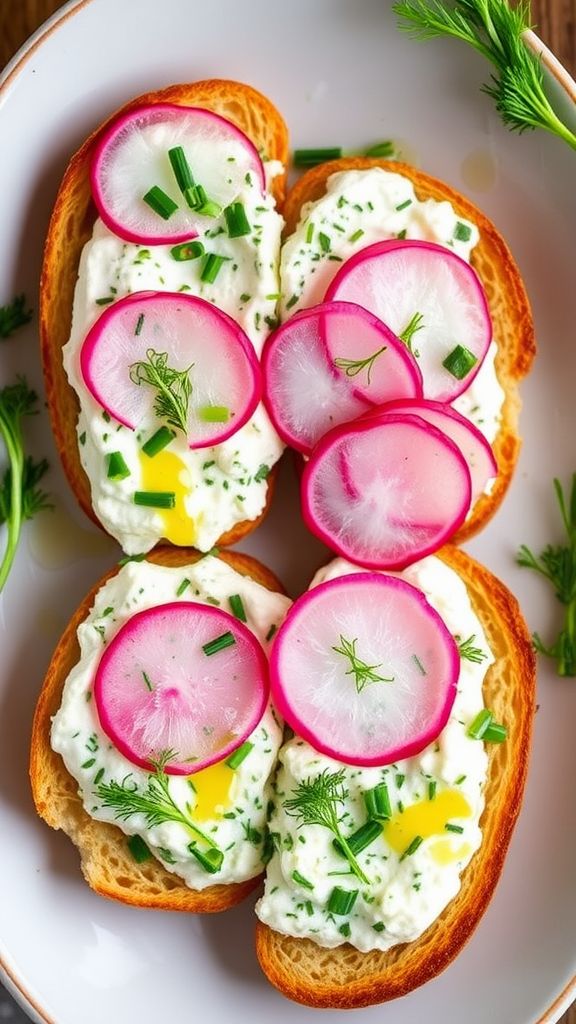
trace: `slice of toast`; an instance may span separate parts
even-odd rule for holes
[[[309,940],[282,935],[259,921],[256,927],[256,947],[258,958],[267,977],[284,995],[306,1005],[325,1008],[350,1008],[366,1006],[403,996],[442,972],[462,949],[485,912],[498,880],[522,800],[535,708],[535,659],[529,635],[515,598],[488,570],[457,548],[447,546],[438,555],[465,580],[472,604],[496,660],[487,672],[484,684],[484,702],[494,713],[495,719],[506,724],[509,733],[506,742],[486,744],[489,761],[484,810],[480,823],[483,834],[482,844],[462,874],[459,893],[418,940],[393,947],[386,952],[376,950],[363,954],[347,943],[334,949],[323,948]]]
[[[30,775],[33,796],[38,814],[53,828],[64,830],[79,849],[82,870],[88,884],[99,894],[125,903],[147,908],[208,913],[218,912],[236,905],[259,884],[261,875],[241,883],[213,885],[200,891],[191,890],[180,877],[171,873],[155,858],[137,864],[127,847],[125,834],[116,826],[91,818],[83,808],[76,781],[68,772],[59,754],[52,750],[50,743],[51,720],[61,704],[63,687],[68,674],[80,658],[76,633],[78,626],[86,617],[101,586],[116,573],[114,569],[101,579],[85,597],[69,623],[53,655],[36,707],[31,742]],[[284,593],[283,587],[270,570],[251,557],[237,553],[221,553],[219,557],[235,570],[272,591]],[[148,561],[172,567],[190,565],[201,557],[197,552],[182,548],[163,548],[147,556]]]
[[[493,333],[498,345],[495,367],[499,382],[505,393],[500,429],[492,445],[499,472],[490,492],[482,495],[476,502],[469,516],[452,540],[457,543],[463,542],[480,530],[494,514],[502,501],[511,480],[521,447],[518,424],[520,410],[519,383],[530,369],[536,351],[532,315],[523,281],[508,246],[491,221],[465,197],[447,185],[421,171],[400,162],[358,157],[335,160],[310,169],[298,181],[288,194],[284,209],[286,223],[285,236],[291,234],[297,226],[303,205],[321,198],[325,193],[327,179],[335,172],[355,170],[365,170],[376,167],[403,175],[413,183],[418,199],[448,200],[458,214],[474,222],[480,231],[480,241],[473,250],[471,262],[479,276],[486,293],[493,323]]]
[[[176,85],[138,97],[116,112],[89,137],[70,161],[59,190],[50,223],[45,247],[40,289],[40,320],[41,350],[48,407],[56,445],[69,483],[82,509],[97,525],[101,525],[92,508],[89,481],[80,463],[76,427],[79,411],[78,400],[68,381],[62,362],[62,349],[70,337],[74,294],[82,249],[91,236],[97,213],[91,195],[89,171],[95,147],[106,127],[121,114],[139,105],[162,103],[203,107],[212,110],[236,124],[268,159],[281,161],[285,167],[288,160],[288,136],[285,123],[273,104],[259,92],[243,84],[225,80],[209,80],[188,84]],[[275,474],[274,469],[268,479],[266,507],[257,519],[238,523],[218,539],[218,546],[234,544],[258,525],[268,510],[272,496]],[[285,192],[285,174],[273,179],[272,190],[281,211]]]

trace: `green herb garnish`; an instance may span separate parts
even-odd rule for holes
[[[327,912],[340,916],[349,914],[353,908],[358,895],[358,890],[345,890],[337,885],[332,891],[328,901],[327,908]]]
[[[138,863],[143,863],[152,858],[152,854],[146,843],[144,841],[139,835],[133,835],[128,838],[127,843],[128,848],[134,859]]]
[[[446,357],[441,364],[452,376],[458,380],[463,380],[471,371],[478,361],[476,356],[465,346],[458,344]]]
[[[413,349],[412,342],[414,335],[423,328],[423,315],[416,311],[402,332],[398,336],[401,341],[405,344],[410,352],[417,357],[419,356],[419,352]]]
[[[481,89],[495,100],[497,109],[507,127],[518,132],[540,128],[558,136],[576,150],[576,135],[555,113],[546,95],[541,60],[524,44],[523,35],[530,27],[530,4],[524,0],[512,6],[505,0],[457,0],[449,4],[436,0],[402,0],[392,6],[401,19],[400,27],[418,39],[425,40],[439,36],[450,36],[466,42],[494,65],[495,72]]]
[[[170,253],[173,259],[179,262],[190,261],[198,258],[204,254],[204,246],[202,242],[196,240],[189,242],[180,244],[171,248]]]
[[[140,361],[130,365],[130,379],[134,384],[149,386],[155,390],[154,411],[159,418],[166,420],[167,424],[186,433],[187,429],[188,410],[192,387],[189,375],[193,365],[182,371],[168,366],[168,353],[159,353],[151,348],[146,351],[147,361]]]
[[[236,640],[232,632],[227,631],[208,643],[202,645],[202,649],[206,656],[211,656],[231,646],[235,645]]]
[[[154,212],[165,220],[168,220],[177,209],[178,205],[173,199],[158,186],[154,186],[143,196],[143,200]]]
[[[242,622],[247,623],[247,618],[243,602],[241,597],[238,593],[233,595],[230,595],[228,599],[231,611],[235,618]]]
[[[213,423],[226,423],[230,418],[230,410],[228,407],[220,406],[203,406],[198,409],[198,417],[202,422]]]
[[[357,376],[366,368],[367,374],[367,382],[368,386],[371,384],[370,375],[376,360],[388,347],[384,345],[370,356],[362,360],[353,360],[340,357],[334,358],[334,365],[338,368],[344,370],[346,376],[350,378]]]
[[[228,259],[230,258],[211,253],[213,254],[207,254],[205,259],[200,277],[200,280],[205,283],[214,283],[224,263],[230,260]]]
[[[373,819],[368,821],[347,838],[347,842],[350,849],[355,854],[361,852],[374,842],[378,838],[382,836],[382,824],[378,821]],[[339,853],[344,854],[338,839],[334,839],[332,845]]]
[[[181,145],[168,150],[168,155],[173,172],[181,192],[185,195],[187,189],[193,188],[195,184],[191,170],[184,151]]]
[[[361,868],[354,854],[341,832],[338,819],[338,806],[344,803],[347,798],[348,793],[344,785],[345,773],[343,769],[335,772],[326,769],[320,774],[301,782],[293,791],[293,797],[285,801],[283,805],[288,814],[299,819],[301,825],[319,825],[328,829],[339,841],[341,849],[346,857],[355,876],[365,884],[369,884],[369,880]]]
[[[321,148],[295,149],[293,155],[293,162],[295,167],[312,167],[325,162],[338,159],[344,156],[362,156],[374,158],[395,158],[395,147],[392,141],[386,140],[355,150],[346,150],[339,146]]]
[[[556,660],[558,675],[564,677],[576,677],[576,474],[573,474],[568,502],[559,479],[554,479],[554,488],[567,540],[564,544],[548,544],[537,557],[525,544],[520,547],[517,559],[519,565],[533,569],[551,583],[557,599],[565,608],[563,625],[555,641],[549,645],[544,644],[538,633],[533,633],[533,644],[536,652]]]
[[[364,792],[363,797],[367,812],[370,818],[378,820],[384,819],[388,819],[392,816],[392,811],[388,788],[386,783],[382,782],[372,789]]]
[[[106,457],[107,465],[107,478],[114,481],[120,481],[130,476],[130,470],[125,461],[121,451],[110,452]]]
[[[142,450],[148,457],[153,458],[169,445],[176,435],[174,431],[167,427],[161,426],[142,446]]]
[[[145,507],[164,509],[171,509],[175,507],[176,501],[175,492],[163,492],[141,491],[136,491],[133,496],[134,505]]]
[[[380,664],[370,665],[363,661],[357,656],[356,651],[357,638],[351,641],[340,635],[340,642],[341,646],[333,646],[331,649],[349,659],[350,667],[346,672],[345,675],[353,675],[358,694],[369,684],[373,682],[393,682],[395,677],[384,677],[378,674],[375,670],[381,666]]]
[[[246,741],[239,747],[227,758],[225,763],[233,770],[236,770],[243,762],[253,749],[254,745],[251,741]]]
[[[463,641],[459,635],[455,636],[461,658],[474,663],[480,663],[487,658],[486,652],[479,648],[474,646],[475,634],[474,634]]]
[[[27,303],[24,293],[13,298],[12,302],[0,307],[0,338],[5,339],[9,337],[20,327],[29,323],[32,317],[32,310],[27,308]]]
[[[244,207],[241,202],[235,202],[225,209],[224,212],[229,238],[241,237],[250,233],[251,227],[246,215]]]

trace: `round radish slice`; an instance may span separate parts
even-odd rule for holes
[[[422,396],[422,378],[415,359],[405,346],[373,315],[361,307],[350,303],[334,302],[319,305],[300,312],[278,328],[266,341],[262,358],[262,367],[265,383],[263,396],[271,418],[280,436],[296,449],[308,453],[325,433],[336,425],[357,418],[369,408],[395,398]]]
[[[424,399],[400,399],[365,414],[366,417],[375,418],[392,413],[413,414],[435,426],[455,442],[465,459],[470,472],[472,492],[471,497],[472,505],[484,491],[489,480],[497,476],[498,468],[491,446],[481,432],[466,418],[449,405]]]
[[[81,372],[85,383],[95,400],[120,423],[134,430],[153,414],[174,428],[185,432],[191,449],[218,444],[237,431],[252,416],[261,397],[261,372],[253,346],[237,323],[210,303],[196,297],[179,293],[141,292],[120,300],[107,308],[87,335],[80,353]]]
[[[456,643],[440,617],[417,588],[397,578],[373,573],[358,573],[322,583],[295,601],[278,633],[270,659],[272,701],[294,731],[322,753],[346,763],[365,766],[384,765],[418,753],[436,738],[446,723],[455,698],[460,664]]]
[[[374,419],[367,417],[334,429],[315,448],[303,472],[301,490],[303,517],[309,529],[335,551],[361,565],[371,568],[402,568],[439,548],[463,522],[470,506],[471,494],[470,474],[464,458],[454,442],[434,426],[413,415],[391,414]]]
[[[157,104],[133,109],[115,121],[104,133],[97,146],[91,168],[92,193],[101,218],[113,232],[128,241],[153,244],[181,242],[195,236],[210,224],[210,219],[238,197],[249,174],[264,192],[265,180],[262,162],[254,145],[234,124],[206,109],[166,104]]]
[[[106,649],[97,668],[94,686],[94,698],[102,727],[118,750],[132,762],[149,770],[155,762],[166,759],[165,770],[170,774],[188,775],[224,758],[244,741],[257,725],[264,712],[268,696],[267,662],[263,651],[254,635],[234,617],[215,607],[189,602],[176,602],[154,607],[136,614],[119,630]]]
[[[450,402],[468,387],[476,375],[489,348],[492,332],[489,310],[482,286],[474,270],[451,250],[429,242],[405,240],[394,240],[372,244],[354,255],[339,269],[326,294],[326,301],[341,300],[358,303],[371,311],[408,344],[416,356],[423,376],[425,398]]]

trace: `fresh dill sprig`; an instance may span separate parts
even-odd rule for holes
[[[569,500],[567,501],[560,481],[555,478],[553,484],[568,543],[553,545],[549,543],[537,557],[525,544],[520,547],[517,558],[518,564],[536,571],[552,584],[557,599],[565,608],[564,623],[555,642],[549,645],[544,644],[537,632],[533,634],[533,644],[536,652],[557,660],[557,671],[560,676],[569,677],[576,676],[576,472],[572,476]]]
[[[96,792],[104,807],[113,808],[117,820],[126,821],[135,814],[143,814],[148,829],[169,821],[177,822],[185,827],[195,838],[200,837],[211,849],[218,850],[217,844],[194,823],[188,805],[183,809],[176,804],[169,790],[169,778],[165,771],[165,765],[174,754],[170,750],[153,763],[155,771],[150,775],[145,789],[141,793],[129,773],[119,784],[115,779],[108,783],[100,783],[96,788]]]
[[[154,407],[155,414],[169,425],[186,433],[187,429],[188,411],[192,388],[192,384],[189,375],[193,365],[181,371],[168,366],[168,353],[159,353],[151,348],[146,351],[147,360],[134,363],[130,368],[130,378],[135,384],[151,386],[156,392]]]
[[[334,365],[339,368],[344,370],[347,377],[351,378],[356,376],[366,369],[367,371],[367,383],[369,386],[371,381],[370,377],[375,361],[387,349],[387,345],[382,347],[366,358],[361,360],[353,360],[340,357],[334,358]]]
[[[344,785],[345,771],[341,769],[335,772],[326,769],[320,774],[302,781],[295,789],[293,797],[284,801],[283,805],[288,814],[300,819],[300,825],[319,825],[328,829],[337,838],[355,876],[365,884],[369,884],[369,880],[361,868],[354,854],[340,831],[337,808],[346,801],[348,793]]]
[[[340,634],[340,646],[333,646],[331,649],[349,659],[350,667],[346,672],[345,675],[353,675],[358,694],[370,683],[375,682],[394,682],[394,676],[390,677],[384,677],[378,674],[375,670],[381,667],[381,664],[369,665],[358,657],[356,651],[357,638],[349,640]]]
[[[487,653],[478,647],[474,646],[475,634],[473,634],[463,641],[459,635],[455,636],[461,658],[479,664],[487,658]]]
[[[30,456],[25,456],[22,427],[23,418],[37,414],[38,395],[28,387],[25,377],[18,377],[15,383],[0,389],[0,436],[4,443],[8,457],[8,467],[5,472],[0,487],[0,524],[7,523],[7,543],[0,565],[0,592],[4,587],[14,559],[20,536],[23,521],[30,519],[38,512],[51,507],[48,496],[37,486],[47,470],[47,460],[34,461]]]
[[[424,327],[423,320],[423,314],[416,311],[402,332],[398,336],[401,341],[406,345],[408,349],[415,357],[419,357],[420,353],[412,347],[412,341],[415,334]]]
[[[393,4],[393,9],[400,19],[400,28],[417,39],[425,40],[444,35],[459,39],[467,43],[492,63],[496,71],[481,89],[494,99],[499,113],[507,127],[518,132],[540,128],[560,137],[576,150],[576,136],[554,111],[545,93],[541,61],[525,44],[523,34],[532,27],[529,0],[522,0],[512,7],[506,0],[456,0],[448,5],[438,0],[402,0]]]
[[[14,331],[30,322],[32,315],[32,310],[27,308],[27,303],[24,293],[15,297],[12,302],[4,306],[0,306],[0,338],[5,339],[11,336]]]

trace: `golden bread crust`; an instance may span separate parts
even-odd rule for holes
[[[70,161],[59,190],[50,223],[45,246],[40,288],[40,324],[41,350],[48,407],[55,440],[67,479],[82,509],[97,525],[101,526],[92,508],[89,480],[81,466],[76,433],[79,405],[77,398],[67,379],[62,363],[62,349],[70,337],[74,293],[82,249],[91,236],[97,213],[91,196],[89,170],[95,147],[105,129],[119,116],[140,105],[156,103],[197,106],[215,111],[240,127],[268,158],[281,161],[286,166],[288,159],[288,136],[285,123],[272,103],[255,89],[240,83],[214,79],[190,84],[176,85],[140,96],[117,111],[90,136]],[[219,539],[218,545],[232,545],[255,529],[268,510],[272,492],[273,477],[269,482],[266,505],[260,517],[237,524]],[[286,180],[284,174],[274,179],[272,189],[281,210],[284,199]]]
[[[489,520],[502,502],[511,480],[521,447],[518,424],[521,405],[517,386],[530,369],[536,350],[532,314],[523,281],[508,246],[492,222],[464,196],[444,183],[408,165],[399,162],[357,157],[332,161],[311,169],[302,176],[288,194],[284,210],[287,236],[296,229],[303,204],[321,198],[325,193],[327,180],[331,174],[341,171],[362,170],[378,167],[404,175],[412,181],[418,199],[449,200],[458,214],[474,222],[480,230],[480,241],[474,250],[471,261],[483,284],[487,297],[498,347],[495,366],[498,379],[505,393],[500,430],[492,446],[499,471],[490,494],[484,494],[477,500],[470,515],[452,540],[461,544],[480,530]]]
[[[485,809],[481,819],[483,843],[463,873],[460,891],[439,917],[418,940],[383,951],[361,953],[349,945],[327,950],[307,939],[301,940],[280,934],[258,921],[256,929],[256,950],[261,965],[269,980],[285,995],[298,1002],[315,1007],[348,1008],[367,1006],[402,996],[441,973],[459,953],[478,924],[494,892],[520,808],[527,769],[535,702],[535,658],[531,642],[516,599],[496,577],[460,549],[446,546],[438,555],[465,580],[472,605],[482,624],[496,660],[487,673],[484,685],[484,702],[508,728],[508,739],[502,744],[486,744],[489,762]]]
[[[88,884],[101,895],[132,905],[154,909],[207,913],[219,912],[237,904],[259,884],[261,875],[241,883],[213,885],[201,891],[190,890],[181,878],[168,871],[154,858],[138,865],[128,850],[124,833],[118,827],[91,818],[83,808],[76,780],[68,773],[60,756],[50,746],[51,719],[60,707],[63,687],[68,674],[80,658],[76,633],[78,626],[86,617],[101,586],[116,573],[115,569],[105,575],[84,598],[65,630],[57,646],[48,669],[35,711],[31,741],[30,776],[33,797],[38,814],[53,828],[65,831],[79,849],[82,870]],[[234,569],[272,591],[283,593],[283,587],[270,570],[248,555],[223,552],[219,557]],[[191,549],[163,548],[149,554],[148,561],[167,566],[186,566],[202,557]]]

